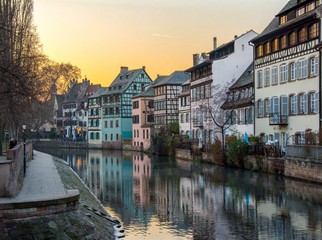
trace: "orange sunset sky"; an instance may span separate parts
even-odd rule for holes
[[[128,66],[130,70],[146,66],[146,71],[154,81],[157,74],[168,75],[177,70],[184,70],[192,66],[192,53],[210,52],[213,47],[212,37],[217,36],[218,46],[232,40],[235,35],[240,35],[252,29],[258,33],[262,31],[279,11],[284,7],[288,0],[137,0],[34,0],[34,21],[42,43],[44,52],[51,59],[58,62],[68,62],[79,67],[82,71],[82,78],[86,76],[93,83],[99,83],[107,87],[119,72],[121,66]]]

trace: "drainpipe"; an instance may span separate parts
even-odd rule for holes
[[[253,109],[253,131],[255,137],[256,135],[255,129],[256,119],[255,112],[256,114],[255,107],[255,95],[256,91],[255,84],[255,46],[252,42],[248,42],[249,46],[253,47],[253,72],[254,86],[253,84],[254,98],[252,99]]]

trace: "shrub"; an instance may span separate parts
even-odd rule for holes
[[[228,163],[232,165],[232,166],[243,167],[243,160],[244,158],[247,154],[248,145],[245,143],[243,139],[237,138],[233,141],[229,141],[227,144],[227,151]]]

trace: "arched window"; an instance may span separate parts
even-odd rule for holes
[[[99,140],[100,138],[100,133],[98,131],[96,134],[96,139]]]

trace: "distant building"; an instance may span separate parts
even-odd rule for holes
[[[176,71],[169,76],[159,76],[160,80],[159,79],[157,83],[153,84],[154,94],[154,120],[155,132],[159,132],[163,128],[167,128],[171,122],[172,123],[179,122],[179,111],[178,96],[182,90],[182,84],[190,78],[189,74],[182,71]]]
[[[225,110],[225,115],[230,117],[231,115],[230,122],[231,126],[228,130],[226,134],[233,134],[237,136],[242,137],[246,134],[249,136],[254,134],[254,102],[254,82],[253,63],[252,63],[241,76],[233,85],[229,87],[229,91],[227,94],[227,98],[225,103],[220,107]]]
[[[190,137],[190,115],[191,111],[190,106],[190,79],[187,80],[187,81],[182,84],[182,90],[180,94],[178,95],[179,111],[179,129],[180,135],[185,135],[189,137]]]
[[[100,89],[96,91],[96,93],[91,96],[88,97],[88,142],[91,147],[96,147],[101,148],[102,146],[102,122],[101,117],[102,119],[101,112],[102,99],[101,97],[102,93],[105,91],[105,88],[100,88]]]
[[[121,67],[121,71],[112,83],[102,95],[102,108],[103,110],[102,115],[103,127],[102,131],[103,135],[103,146],[107,148],[112,148],[121,149],[122,145],[122,141],[129,139],[131,142],[132,136],[132,96],[141,92],[145,89],[146,85],[150,84],[152,80],[147,73],[144,66],[143,68],[134,70],[130,70],[126,67]]]
[[[321,41],[321,1],[306,1],[290,0],[281,11],[277,14],[260,35],[251,40],[255,48],[255,93],[256,107],[255,134],[260,137],[263,142],[273,142],[277,143],[283,147],[288,143],[305,143],[305,135],[309,132],[319,131],[320,125],[320,88],[321,84],[320,67],[320,54],[317,48]]]
[[[191,73],[191,113],[192,117],[191,136],[199,142],[199,146],[207,142],[213,142],[214,140],[215,133],[218,129],[211,117],[210,112],[217,118],[221,118],[222,116],[220,109],[226,98],[226,92],[229,86],[236,82],[253,61],[253,47],[248,44],[250,40],[257,36],[256,32],[251,30],[238,37],[237,36],[230,42],[217,47],[217,39],[214,37],[214,49],[207,54],[203,54],[200,59],[198,54],[194,54],[194,66],[185,71]]]
[[[142,93],[135,95],[132,99],[132,128],[133,132],[132,145],[133,149],[138,150],[148,150],[150,147],[152,141],[151,136],[153,136],[154,124],[154,94],[152,84],[149,84],[146,88]]]

